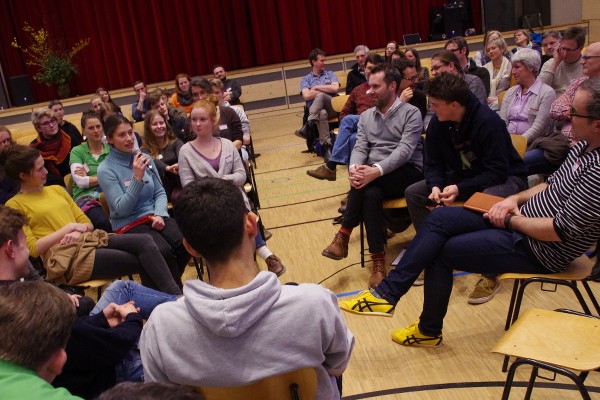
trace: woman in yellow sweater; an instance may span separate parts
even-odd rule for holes
[[[44,166],[44,161],[38,150],[23,145],[14,145],[0,153],[0,162],[7,177],[19,182],[21,191],[5,204],[24,213],[29,217],[29,225],[24,227],[27,245],[32,256],[46,259],[59,257],[75,245],[81,244],[93,229],[91,222],[61,186],[44,186],[48,172]],[[142,234],[132,235],[109,235],[104,244],[92,251],[82,264],[91,265],[91,271],[74,271],[82,266],[78,263],[63,277],[56,281],[65,281],[72,285],[80,282],[69,282],[70,274],[74,273],[87,279],[116,278],[125,275],[139,273],[144,285],[172,294],[181,294],[181,289],[176,284],[172,274],[152,239],[148,235]]]

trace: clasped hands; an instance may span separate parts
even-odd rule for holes
[[[352,166],[349,170],[349,178],[350,184],[353,188],[357,189],[361,189],[380,176],[381,176],[380,170],[376,166],[360,165]]]

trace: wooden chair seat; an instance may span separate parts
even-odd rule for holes
[[[529,400],[540,368],[567,377],[575,383],[583,399],[591,399],[584,385],[584,381],[589,371],[600,369],[600,319],[579,315],[574,315],[562,312],[536,309],[529,309],[521,316],[495,345],[491,352],[502,354],[506,357],[513,356],[518,358],[511,366],[506,381],[502,399],[508,399],[517,368],[522,365],[529,365],[533,367],[529,381],[525,398]],[[572,370],[579,371],[580,375],[574,374]]]
[[[86,289],[97,289],[97,300],[100,299],[102,292],[102,288],[108,285],[114,281],[114,279],[93,279],[95,280],[91,280],[80,283],[77,285]]]
[[[195,390],[201,393],[206,400],[245,400],[250,399],[273,400],[300,399],[302,400],[315,399],[317,388],[317,380],[316,371],[312,368],[304,368],[298,370],[270,377],[265,378],[259,381],[248,385],[236,387],[196,387]]]
[[[597,312],[600,313],[600,307],[586,279],[590,276],[593,266],[593,261],[586,255],[582,255],[571,262],[564,271],[557,273],[540,274],[520,273],[505,273],[498,276],[499,280],[513,279],[514,283],[506,318],[505,327],[506,332],[518,319],[525,290],[531,283],[541,283],[541,289],[545,292],[555,292],[557,287],[561,286],[569,288],[574,294],[585,313],[590,314],[590,308],[584,298],[576,282],[581,282]],[[506,356],[503,363],[502,370],[506,371],[508,367],[509,356]],[[543,285],[547,285],[545,290]],[[548,290],[548,285],[552,288]]]

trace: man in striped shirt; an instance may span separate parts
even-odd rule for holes
[[[425,221],[398,265],[379,285],[351,300],[340,301],[340,308],[353,313],[391,316],[400,298],[407,292],[421,271],[425,268],[424,306],[419,320],[405,328],[392,331],[392,339],[401,345],[434,347],[441,345],[443,320],[447,311],[453,282],[452,269],[485,274],[510,272],[531,273],[549,273],[563,271],[571,261],[581,255],[600,239],[600,203],[597,195],[600,191],[600,76],[583,82],[577,90],[570,113],[574,136],[579,142],[571,148],[566,160],[547,182],[507,198],[496,204],[484,216],[458,207],[442,207],[433,211]]]

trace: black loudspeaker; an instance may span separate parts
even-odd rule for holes
[[[35,103],[35,100],[31,86],[28,75],[22,75],[18,76],[9,77],[9,83],[8,81],[13,106],[22,106]]]
[[[430,35],[439,35],[444,34],[444,12],[443,8],[437,7],[431,7],[430,12]]]
[[[521,27],[516,25],[515,6],[515,0],[483,0],[484,28],[486,31],[493,30],[497,30],[502,32],[516,29]]]
[[[541,19],[543,26],[549,26],[551,23],[551,0],[522,0],[522,13],[517,12],[517,16],[521,17],[534,14],[541,13]],[[533,28],[537,27],[537,25]]]
[[[444,32],[448,37],[459,36],[463,36],[465,31],[467,27],[467,24],[464,7],[457,7],[455,8],[448,8],[444,9]]]

